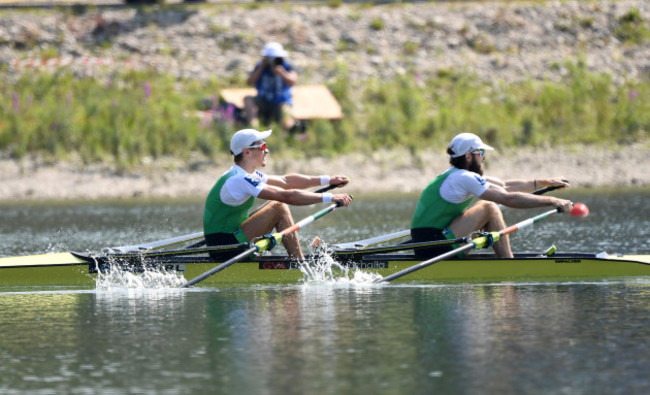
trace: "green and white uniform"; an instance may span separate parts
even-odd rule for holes
[[[474,196],[480,196],[489,187],[489,183],[482,177],[476,173],[451,167],[433,180],[422,192],[412,219],[411,228],[435,228],[442,229],[448,226],[454,218],[463,212],[471,203]]]
[[[439,175],[423,190],[412,218],[411,228],[412,238],[415,242],[457,238],[448,227],[452,220],[470,206],[474,197],[482,195],[489,188],[489,183],[479,174],[466,170],[451,167]],[[429,250],[430,253],[444,252],[450,248],[446,248]]]
[[[252,207],[255,199],[267,184],[268,176],[258,171],[248,173],[238,165],[234,165],[222,175],[210,191],[206,200],[203,221],[204,235],[217,234],[233,234],[239,242],[248,242],[241,229],[241,225],[249,216],[249,211]]]

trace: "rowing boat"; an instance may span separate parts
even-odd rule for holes
[[[599,253],[516,253],[514,259],[497,259],[490,253],[474,253],[462,258],[446,260],[403,277],[396,281],[406,283],[512,282],[605,280],[650,275],[650,255],[612,255],[603,252]],[[207,253],[212,250],[206,246],[168,251],[148,250],[144,252],[135,249],[125,252],[119,249],[105,249],[105,253],[97,256],[87,253],[64,252],[28,256],[0,258],[0,286],[72,286],[93,287],[101,274],[118,271],[135,274],[152,271],[178,275],[188,279],[193,278],[215,267],[221,261],[211,259]],[[329,256],[334,260],[342,275],[351,277],[356,270],[382,278],[421,262],[413,255],[413,245],[398,244],[385,247],[332,249],[309,256],[301,263],[282,255],[254,255],[205,280],[204,285],[263,284],[295,284],[309,279],[306,273],[321,265],[325,265],[332,261],[322,257]],[[234,249],[242,249],[245,245],[225,246]]]
[[[333,204],[279,232],[263,236],[249,244],[243,243],[219,246],[205,246],[201,232],[143,244],[105,248],[101,254],[66,252],[16,257],[0,258],[0,286],[92,286],[102,276],[117,273],[132,275],[152,272],[173,275],[183,279],[191,279],[182,286],[188,287],[204,281],[207,285],[242,284],[288,284],[310,279],[313,273],[330,273],[333,266],[345,277],[356,276],[357,272],[367,273],[368,283],[391,281],[429,283],[599,280],[645,276],[650,276],[650,255],[612,255],[605,253],[557,253],[554,246],[543,253],[519,253],[512,259],[501,259],[487,253],[459,254],[464,251],[486,248],[503,236],[547,218],[559,211],[555,209],[542,213],[497,232],[485,232],[457,239],[420,242],[409,240],[397,243],[399,239],[410,236],[408,231],[397,232],[348,243],[331,245],[312,243],[314,253],[301,262],[286,256],[270,254],[270,250],[286,235],[333,211],[338,205]],[[448,252],[424,261],[417,260],[415,252],[419,249],[454,244],[464,244]],[[574,205],[571,216],[586,216],[589,210],[579,203]],[[223,260],[212,258],[226,255]]]
[[[151,272],[178,276],[179,280],[192,279],[183,284],[184,289],[203,281],[207,284],[282,284],[313,280],[313,273],[331,273],[331,267],[338,268],[344,277],[363,272],[370,276],[359,276],[371,283],[394,281],[424,283],[541,281],[609,279],[650,275],[650,255],[612,255],[605,253],[555,253],[555,246],[544,253],[519,253],[512,259],[499,259],[492,254],[482,253],[460,254],[489,247],[501,237],[533,224],[561,211],[558,207],[498,231],[480,232],[463,238],[417,243],[408,240],[398,244],[384,245],[410,236],[410,231],[406,230],[352,242],[316,248],[313,255],[301,263],[283,255],[271,255],[270,250],[286,236],[336,209],[339,204],[333,204],[279,232],[262,236],[249,244],[244,243],[206,248],[203,232],[138,245],[104,248],[102,254],[66,252],[17,257],[0,258],[0,286],[30,286],[34,285],[75,286],[91,286],[104,276],[119,273],[134,275]],[[417,260],[415,252],[420,248],[457,244],[464,244],[448,252],[424,261]],[[575,203],[569,215],[585,218],[590,213],[585,204]],[[214,259],[215,253],[229,253],[225,261]],[[546,187],[531,193],[542,194],[559,187]],[[316,192],[323,192],[336,186],[331,185]]]

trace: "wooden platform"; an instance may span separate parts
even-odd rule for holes
[[[292,88],[293,99],[292,116],[296,119],[302,120],[319,119],[341,119],[343,114],[339,103],[326,86],[322,85],[299,85]],[[241,109],[244,109],[244,98],[247,96],[256,96],[256,88],[234,88],[232,89],[223,89],[220,93],[223,99]]]

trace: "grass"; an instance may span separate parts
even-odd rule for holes
[[[482,82],[470,75],[445,71],[430,77],[408,74],[389,80],[371,80],[353,83],[347,78],[346,66],[341,66],[330,88],[344,108],[345,118],[339,122],[317,121],[309,123],[308,138],[303,141],[280,133],[274,134],[273,153],[296,157],[320,155],[332,156],[353,151],[370,152],[385,147],[403,146],[414,152],[446,145],[451,137],[460,131],[472,131],[499,148],[522,146],[556,146],[568,144],[625,144],[646,139],[650,128],[650,102],[641,99],[650,97],[650,80],[632,81],[619,86],[613,84],[609,75],[590,73],[579,63],[566,65],[571,72],[562,82],[530,81],[514,84]],[[76,78],[68,72],[62,71],[56,74],[39,73],[25,74],[14,83],[5,83],[0,94],[0,154],[17,159],[30,155],[50,161],[80,159],[85,163],[111,163],[118,169],[126,169],[148,158],[173,157],[183,159],[197,153],[209,158],[228,151],[229,137],[241,126],[233,123],[233,114],[226,108],[220,108],[217,97],[221,82],[178,81],[168,75],[139,71],[131,71],[104,79]],[[196,116],[200,107],[215,110],[215,121],[208,115]]]
[[[632,8],[632,9],[620,17],[618,21],[618,25],[615,29],[614,34],[623,42],[635,45],[640,45],[650,40],[650,31],[646,26],[646,22],[637,8]]]

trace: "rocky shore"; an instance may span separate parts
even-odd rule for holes
[[[133,8],[90,8],[83,13],[55,10],[0,10],[0,61],[14,76],[34,67],[49,69],[69,67],[79,74],[97,76],[126,67],[149,67],[181,77],[200,79],[216,78],[225,83],[243,78],[259,57],[259,51],[267,41],[282,42],[290,53],[289,60],[300,70],[301,83],[325,83],[340,71],[341,65],[346,65],[353,80],[363,80],[371,76],[382,78],[409,72],[422,75],[461,68],[488,80],[514,81],[524,78],[560,79],[566,72],[565,63],[584,62],[590,70],[609,73],[619,82],[626,78],[650,78],[650,43],[636,43],[624,36],[621,26],[631,13],[641,18],[640,25],[647,30],[650,19],[650,3],[644,0],[596,1],[401,3],[393,5],[371,6],[360,4],[346,4],[336,7],[309,5],[266,5],[256,6],[208,5],[200,7],[178,7],[140,10]]]
[[[0,69],[6,70],[1,77],[5,86],[22,73],[55,71],[63,67],[73,70],[77,75],[104,78],[124,68],[149,68],[184,78],[203,80],[216,77],[224,86],[241,81],[258,58],[264,42],[279,41],[290,51],[289,61],[300,71],[301,83],[325,84],[345,68],[353,81],[362,81],[370,77],[387,78],[411,72],[415,78],[461,68],[484,80],[512,82],[523,79],[561,79],[567,72],[566,63],[583,62],[590,71],[612,74],[614,84],[629,79],[650,79],[650,39],[637,44],[621,36],[622,17],[637,12],[646,30],[650,19],[650,3],[644,0],[617,1],[404,3],[379,6],[345,4],[338,7],[293,5],[166,7],[146,9],[122,8],[92,8],[80,13],[57,10],[0,10]],[[209,163],[191,164],[163,160],[141,166],[130,174],[116,174],[106,167],[90,167],[69,163],[45,165],[36,160],[0,161],[0,200],[66,198],[204,196],[218,175],[230,165],[230,159],[226,157]],[[503,178],[538,177],[562,174],[579,186],[610,186],[650,185],[647,169],[649,149],[648,142],[608,150],[583,147],[496,153],[489,158],[489,173]],[[356,180],[350,190],[386,192],[418,190],[447,165],[444,149],[434,148],[415,157],[398,149],[374,154],[369,158],[353,154],[333,159],[277,160],[268,172],[346,173]]]

